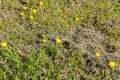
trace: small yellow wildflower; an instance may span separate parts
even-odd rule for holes
[[[22,9],[25,10],[28,8],[26,6],[22,6]]]
[[[25,15],[24,12],[21,12],[19,15],[22,17]]]
[[[48,41],[46,39],[42,39],[41,42],[46,43]]]
[[[25,0],[26,3],[30,2],[28,1],[30,0]]]
[[[29,17],[32,21],[34,18],[33,16],[29,16]]]
[[[102,55],[98,52],[97,51],[95,55],[97,56],[95,57],[100,57]]]
[[[34,9],[31,11],[35,14],[38,12],[36,11],[38,10]]]
[[[1,47],[6,47],[7,45],[7,43],[6,42],[2,42],[0,43]]]
[[[60,38],[56,38],[56,43],[59,43],[57,44],[61,43],[61,39]]]
[[[38,4],[43,5],[44,3],[42,1]]]
[[[76,16],[75,21],[79,21],[81,19],[77,17]]]
[[[112,68],[116,66],[116,63],[113,61],[111,61],[107,64]]]

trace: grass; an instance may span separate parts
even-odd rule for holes
[[[119,61],[120,56],[119,54],[120,52],[120,16],[119,18],[120,12],[120,4],[119,0],[88,0],[44,0],[42,5],[38,4],[41,2],[38,0],[28,0],[30,2],[25,2],[26,0],[2,0],[0,3],[1,10],[0,8],[0,42],[4,41],[7,42],[7,47],[0,47],[0,80],[116,80],[120,79],[120,64],[119,66],[120,60]],[[112,68],[108,65],[110,61],[114,61],[116,64],[116,66]],[[56,43],[56,38],[59,38],[61,41],[61,43]],[[101,56],[97,57],[94,53],[99,52]],[[22,10],[22,6],[26,6],[27,8],[26,10]],[[20,12],[24,12],[24,16],[20,16]],[[37,10],[36,14],[32,12],[33,9]],[[42,39],[46,40],[48,42],[42,42]],[[29,16],[33,16],[33,19],[30,19]],[[76,17],[78,19],[76,22]]]

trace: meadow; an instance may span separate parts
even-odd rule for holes
[[[120,80],[120,0],[0,0],[0,80]]]

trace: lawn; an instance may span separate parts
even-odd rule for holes
[[[120,78],[120,20],[120,0],[0,0],[0,80],[119,80]]]

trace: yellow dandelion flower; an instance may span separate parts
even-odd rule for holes
[[[6,42],[2,42],[0,43],[1,47],[7,47],[7,43]]]
[[[100,57],[102,55],[98,52],[97,51],[95,55],[97,56],[95,57]]]
[[[116,66],[116,63],[114,61],[110,61],[108,64],[110,68],[111,67],[112,68]]]
[[[44,3],[42,1],[38,4],[43,5]]]
[[[29,16],[29,19],[33,20],[35,18],[33,16]]]
[[[77,17],[76,16],[75,21],[79,21],[81,19]]]
[[[25,10],[28,8],[26,6],[22,6],[22,9]]]
[[[58,43],[58,44],[62,42],[60,38],[56,38],[56,43]]]
[[[24,12],[21,12],[19,15],[22,17],[25,15]]]
[[[42,39],[41,42],[46,43],[48,41],[46,39]]]
[[[30,2],[28,1],[30,0],[25,0],[26,3]]]
[[[38,10],[34,9],[31,11],[35,14],[38,12],[36,11]]]

